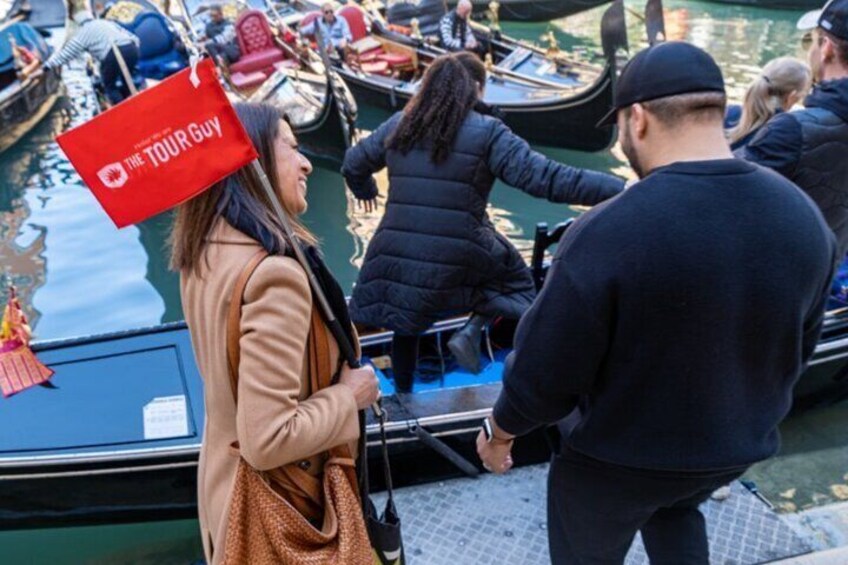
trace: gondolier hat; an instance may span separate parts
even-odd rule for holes
[[[848,40],[848,0],[829,0],[822,9],[808,12],[801,17],[797,23],[797,29],[806,31],[818,27],[838,38],[844,40]]]
[[[615,124],[618,111],[635,103],[644,102],[675,95],[698,92],[724,92],[725,88],[721,71],[715,61],[708,53],[686,42],[672,41],[657,44],[638,53],[625,65],[615,85],[613,109],[598,122],[597,127],[603,127]]]

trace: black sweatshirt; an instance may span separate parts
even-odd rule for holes
[[[824,305],[835,259],[835,240],[814,203],[795,185],[773,172],[738,159],[677,163],[656,170],[616,198],[594,207],[571,227],[558,248],[544,288],[519,325],[504,373],[504,387],[493,412],[496,421],[506,432],[521,435],[534,428],[561,420],[579,404],[580,418],[565,442],[570,448],[602,461],[645,469],[695,471],[742,467],[770,456],[779,448],[778,424],[790,409],[793,387],[815,347],[821,329]]]

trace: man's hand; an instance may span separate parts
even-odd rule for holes
[[[377,206],[377,198],[367,200],[357,200],[357,209],[364,209],[365,213],[370,213],[376,210]]]
[[[513,461],[511,455],[511,450],[514,443],[514,437],[509,435],[498,427],[493,418],[489,417],[489,421],[494,433],[494,437],[490,440],[486,437],[486,433],[481,429],[477,439],[477,451],[485,468],[490,471],[496,474],[503,474],[513,467]]]
[[[478,42],[473,38],[472,37],[466,45],[466,48],[469,49],[473,50],[477,48],[478,46]]]

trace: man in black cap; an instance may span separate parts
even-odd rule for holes
[[[836,235],[840,257],[848,250],[848,143],[848,0],[831,0],[823,9],[807,13],[798,21],[798,28],[807,31],[805,42],[808,46],[808,56],[816,85],[813,91],[804,101],[805,109],[777,115],[767,123],[749,145],[738,153],[741,157],[764,166],[770,167],[798,185],[817,203],[830,227]]]
[[[722,130],[725,98],[722,74],[710,55],[687,43],[669,41],[640,52],[624,68],[615,90],[615,108],[603,123],[618,123],[621,147],[641,180],[618,196],[591,209],[568,230],[559,245],[543,289],[518,326],[514,352],[507,358],[502,392],[478,439],[478,451],[485,465],[498,474],[510,469],[512,438],[549,423],[560,422],[560,451],[552,459],[548,487],[548,528],[553,564],[621,564],[635,535],[640,530],[652,564],[708,564],[708,549],[704,519],[697,507],[718,487],[736,479],[753,463],[773,455],[779,446],[778,425],[790,408],[793,387],[818,340],[834,257],[834,239],[813,202],[795,185],[771,171],[732,156]]]

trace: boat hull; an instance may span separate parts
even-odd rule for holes
[[[517,0],[500,0],[499,19],[505,21],[544,22],[565,17],[591,9],[609,2],[611,0],[545,0],[539,1]],[[484,14],[489,11],[490,0],[473,0],[474,14]],[[455,7],[456,2],[449,2],[450,7]]]
[[[816,10],[821,8],[824,3],[818,0],[706,0],[714,3],[740,5],[759,8],[770,9],[795,10]]]
[[[495,104],[503,112],[505,123],[515,132],[533,144],[590,152],[605,150],[614,142],[615,128],[595,128],[596,124],[608,111],[612,104],[613,70],[608,65],[593,85],[577,95],[549,101],[506,104]],[[402,85],[342,69],[338,71],[359,103],[390,111],[399,111],[413,97],[413,92]]]
[[[194,361],[188,331],[183,322],[139,331],[36,345],[39,357],[55,369],[54,389],[36,388],[4,401],[0,427],[5,430],[27,430],[27,435],[4,434],[0,440],[0,488],[5,496],[0,513],[0,529],[37,528],[184,518],[196,516],[196,476],[204,418],[202,381]],[[463,474],[458,467],[433,451],[417,429],[428,430],[473,465],[477,465],[474,444],[482,418],[487,415],[500,391],[500,382],[481,384],[467,375],[465,386],[425,387],[413,394],[397,395],[388,390],[383,404],[388,415],[387,432],[396,486],[434,481]],[[796,388],[796,406],[815,398],[817,404],[848,396],[848,319],[843,323],[829,322],[808,369]],[[142,431],[143,410],[153,399],[183,398],[186,406],[184,428],[170,433]],[[541,462],[550,456],[546,431],[539,431],[517,443],[515,458],[517,465]],[[381,489],[382,479],[378,428],[369,414],[368,431],[368,456],[374,490]],[[363,336],[363,351],[372,359],[386,355],[391,342],[390,333]],[[433,346],[463,324],[462,319],[439,323],[422,343],[422,347]],[[509,342],[510,327],[494,334],[497,343]],[[499,372],[505,350],[501,350],[492,369]]]
[[[50,111],[53,107],[60,94],[61,81],[56,70],[48,70],[39,76],[28,79],[24,82],[19,91],[0,102],[0,153],[9,148],[31,131]]]

